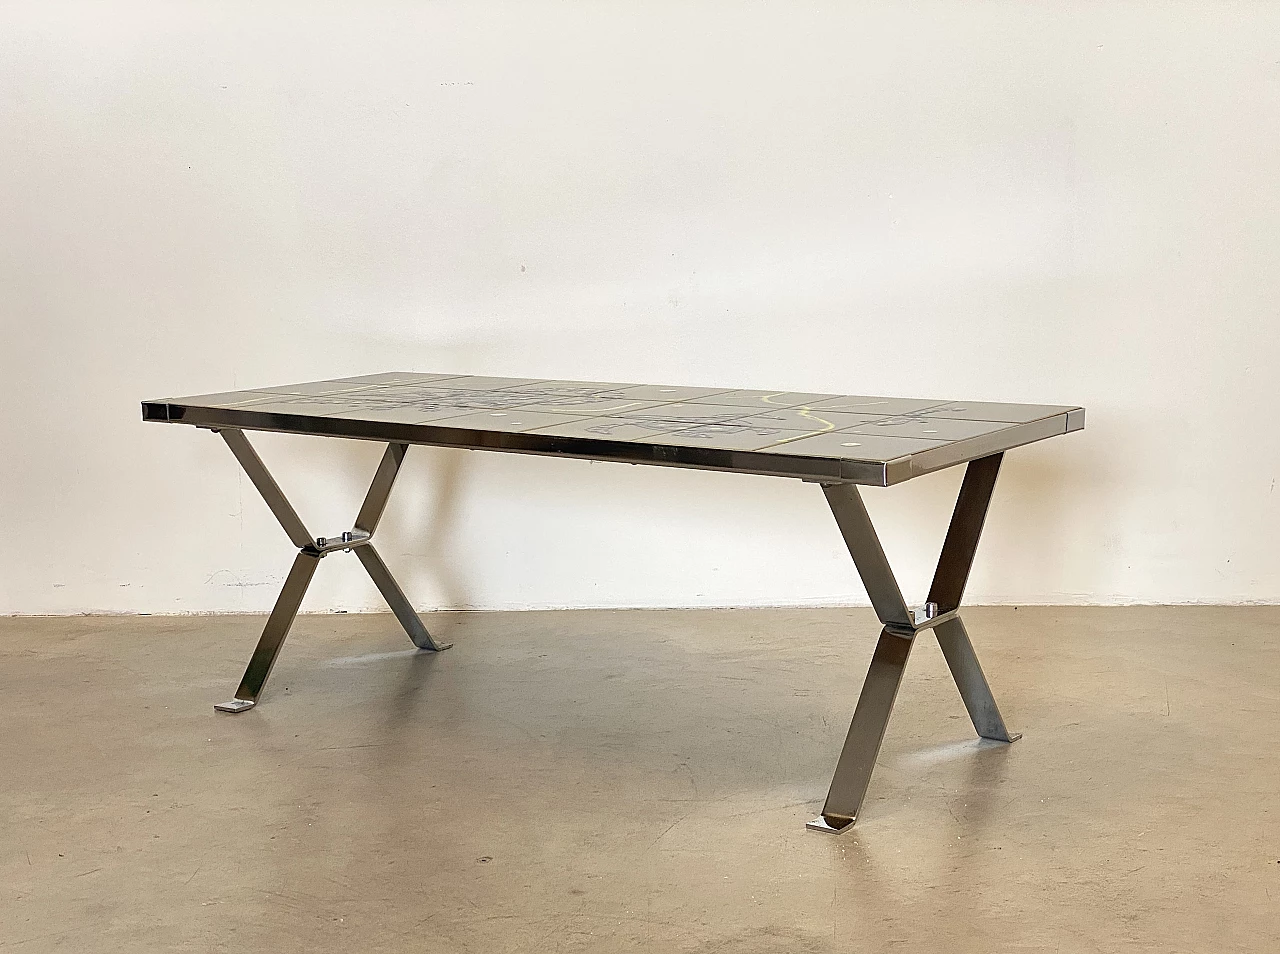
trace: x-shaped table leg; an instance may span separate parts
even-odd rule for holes
[[[221,429],[221,435],[289,537],[299,550],[232,702],[215,704],[215,710],[238,713],[255,706],[321,558],[340,549],[354,551],[415,645],[424,650],[441,651],[452,645],[434,640],[371,543],[372,537],[382,516],[408,445],[396,443],[388,445],[352,529],[337,538],[313,538],[241,430]]]
[[[823,490],[883,627],[821,815],[807,825],[814,830],[841,832],[853,824],[861,808],[890,715],[916,635],[927,629],[933,629],[978,735],[984,738],[1010,743],[1020,737],[1007,730],[958,612],[1003,455],[997,454],[969,463],[924,609],[908,609],[855,484],[825,484]]]

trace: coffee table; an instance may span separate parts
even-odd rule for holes
[[[434,653],[450,646],[433,638],[371,542],[409,445],[418,444],[796,478],[820,485],[883,627],[821,815],[808,826],[828,833],[846,830],[859,813],[915,637],[933,631],[979,737],[1009,743],[1020,737],[1007,730],[958,611],[1005,450],[1084,428],[1084,409],[1077,407],[715,388],[392,372],[380,374],[143,402],[143,420],[192,425],[219,433],[299,551],[233,699],[214,708],[239,713],[256,705],[320,559],[339,550],[355,552],[416,647]],[[332,537],[316,537],[307,529],[246,437],[245,431],[268,431],[378,441],[388,444],[353,526]],[[968,465],[926,602],[917,608],[907,606],[865,508],[857,485],[887,486],[962,463]]]

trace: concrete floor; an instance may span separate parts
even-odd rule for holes
[[[1275,952],[1280,947],[1280,608],[976,609],[965,617],[1009,724],[1026,736],[1013,746],[978,744],[931,638],[915,650],[862,818],[852,833],[829,837],[803,828],[820,806],[878,630],[870,611],[854,609],[473,614],[429,617],[429,626],[457,644],[442,656],[414,654],[390,615],[301,617],[258,709],[239,716],[215,714],[210,704],[230,696],[262,622],[250,617],[0,619],[0,765],[0,952],[478,952],[971,952],[1044,951]]]

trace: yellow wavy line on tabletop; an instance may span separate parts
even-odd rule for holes
[[[809,420],[823,424],[822,428],[793,437],[779,440],[766,446],[772,447],[798,440],[819,435],[834,430],[836,426],[834,423],[816,416],[812,412],[812,408],[807,405],[802,405],[794,409],[803,417]],[[778,392],[773,394],[762,396],[761,401],[767,404],[774,404],[770,399],[788,392]]]

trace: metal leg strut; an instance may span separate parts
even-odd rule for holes
[[[437,642],[429,633],[407,598],[373,546],[369,544],[354,551],[414,644],[423,650],[440,651],[448,648],[453,644]]]
[[[842,832],[858,818],[915,636],[927,629],[933,629],[978,735],[1009,743],[1021,737],[1007,730],[958,612],[1001,462],[1001,453],[969,463],[925,606],[916,610],[907,607],[855,484],[824,484],[824,492],[879,619],[884,625],[820,817],[808,823],[808,828],[826,832]]]
[[[232,701],[215,705],[216,710],[233,713],[246,711],[255,705],[287,635],[320,560],[335,550],[354,550],[415,646],[425,650],[441,651],[452,645],[434,640],[371,543],[407,449],[405,444],[389,443],[352,529],[335,538],[313,538],[241,430],[221,429],[220,434],[299,551]]]

